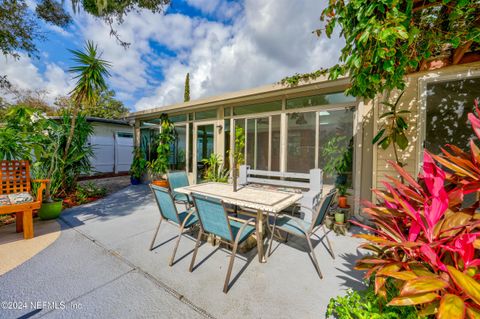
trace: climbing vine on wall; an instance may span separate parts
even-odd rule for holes
[[[330,0],[328,5],[321,14],[321,21],[325,21],[324,28],[314,31],[318,36],[324,34],[329,38],[336,35],[335,29],[340,28],[340,36],[345,39],[345,45],[342,50],[339,63],[328,69],[322,69],[308,74],[296,74],[280,81],[284,84],[295,85],[302,81],[314,79],[328,74],[329,79],[336,79],[342,76],[351,76],[351,86],[345,93],[359,97],[372,98],[378,93],[395,89],[403,90],[405,86],[405,75],[425,68],[428,61],[434,57],[448,56],[454,64],[466,51],[480,51],[480,0],[376,0],[367,2],[363,0]]]

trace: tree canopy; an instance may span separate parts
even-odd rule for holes
[[[345,93],[359,97],[372,98],[378,93],[395,89],[403,90],[405,86],[405,74],[425,69],[431,59],[446,58],[453,64],[459,63],[466,52],[478,52],[480,48],[480,0],[376,0],[367,2],[363,0],[330,0],[328,5],[321,14],[321,21],[325,21],[324,28],[314,31],[318,36],[325,34],[329,39],[336,34],[335,29],[340,27],[340,36],[345,39],[345,45],[342,50],[339,63],[330,68],[318,70],[307,74],[298,74],[283,79],[281,83],[293,85],[327,74],[331,80],[348,75],[351,79],[351,86]]]
[[[0,88],[0,124],[3,120],[6,113],[14,108],[22,107],[38,111],[48,116],[55,115],[60,116],[66,112],[71,112],[75,104],[71,97],[67,96],[60,96],[55,99],[53,105],[47,101],[46,97],[48,92],[42,89],[21,89],[13,84],[6,88]],[[116,99],[116,92],[110,89],[95,92],[94,102],[89,104],[83,103],[79,111],[85,116],[113,119],[123,118],[127,114],[129,110],[120,100]]]
[[[84,104],[81,109],[81,113],[86,116],[93,117],[105,118],[110,119],[117,119],[125,117],[129,110],[122,102],[115,98],[115,91],[111,90],[104,90],[96,94],[99,95],[95,98],[95,102],[90,104]],[[55,113],[58,115],[63,113],[63,110],[70,110],[74,105],[74,103],[70,97],[66,96],[61,96],[63,97],[58,97],[55,101]]]
[[[24,52],[29,55],[36,55],[37,51],[35,41],[44,39],[46,35],[39,31],[39,22],[42,21],[64,28],[71,24],[72,18],[65,9],[66,4],[65,1],[50,0],[34,0],[35,12],[29,10],[26,0],[0,0],[0,7],[0,50],[4,56],[8,56],[19,57],[19,52]],[[155,13],[161,11],[165,5],[169,4],[170,0],[105,0],[101,1],[95,0],[70,0],[75,12],[83,10],[91,15],[108,23],[111,29],[111,33],[124,47],[130,44],[123,41],[113,27],[114,22],[122,23],[124,18],[129,12],[141,9],[149,10]]]

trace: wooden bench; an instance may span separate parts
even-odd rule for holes
[[[16,232],[24,232],[24,239],[29,239],[34,237],[33,222],[33,210],[40,208],[42,203],[42,194],[48,180],[30,180],[30,173],[29,162],[25,160],[14,160],[10,161],[2,160],[0,163],[0,215],[16,213]],[[30,195],[31,187],[31,182],[36,182],[41,183],[37,191],[36,198]],[[21,196],[24,201],[18,202]]]
[[[259,170],[253,170],[247,165],[241,165],[240,168],[238,181],[239,185],[257,184],[264,185],[271,185],[276,187],[281,190],[289,191],[291,189],[303,194],[302,199],[296,204],[313,209],[319,204],[322,196],[323,186],[323,173],[321,169],[311,169],[309,173],[298,173],[271,171]],[[312,213],[306,209],[300,209],[304,216],[305,220],[311,221]]]

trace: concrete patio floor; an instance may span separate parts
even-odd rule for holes
[[[57,241],[25,263],[0,277],[0,301],[26,303],[26,308],[17,310],[0,308],[0,318],[36,317],[73,318],[123,318],[140,317],[183,318],[324,318],[327,304],[331,297],[344,293],[347,288],[362,289],[362,273],[351,269],[361,254],[356,250],[360,240],[347,236],[330,235],[337,258],[333,260],[320,240],[314,240],[315,249],[324,278],[320,280],[306,251],[306,242],[290,237],[288,244],[274,243],[272,255],[265,264],[259,264],[255,248],[247,254],[241,254],[235,261],[229,293],[225,295],[222,290],[229,255],[227,251],[205,243],[200,247],[194,272],[187,272],[194,246],[194,239],[182,238],[173,268],[168,266],[168,259],[172,251],[178,229],[167,223],[163,223],[153,251],[149,251],[149,245],[159,218],[158,211],[147,185],[128,187],[100,201],[66,210],[61,216],[62,234]],[[41,305],[39,310],[31,306],[31,302],[51,302]]]

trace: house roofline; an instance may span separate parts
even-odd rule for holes
[[[253,101],[264,98],[266,99],[270,97],[286,96],[314,90],[323,90],[328,91],[329,88],[339,87],[343,88],[349,86],[349,79],[345,77],[335,80],[328,80],[328,76],[322,76],[314,80],[307,82],[303,82],[295,86],[291,86],[277,83],[259,87],[230,92],[215,96],[208,97],[190,101],[134,112],[129,113],[126,117],[126,120],[147,118],[155,114],[172,111],[181,111],[185,109],[191,111],[199,108],[212,107],[228,103],[229,104]]]
[[[126,126],[130,126],[130,125],[126,120],[116,119],[108,119],[96,117],[86,117],[87,122],[91,122],[104,123],[121,125]],[[62,118],[61,116],[50,116],[49,118],[54,120],[58,120]]]

